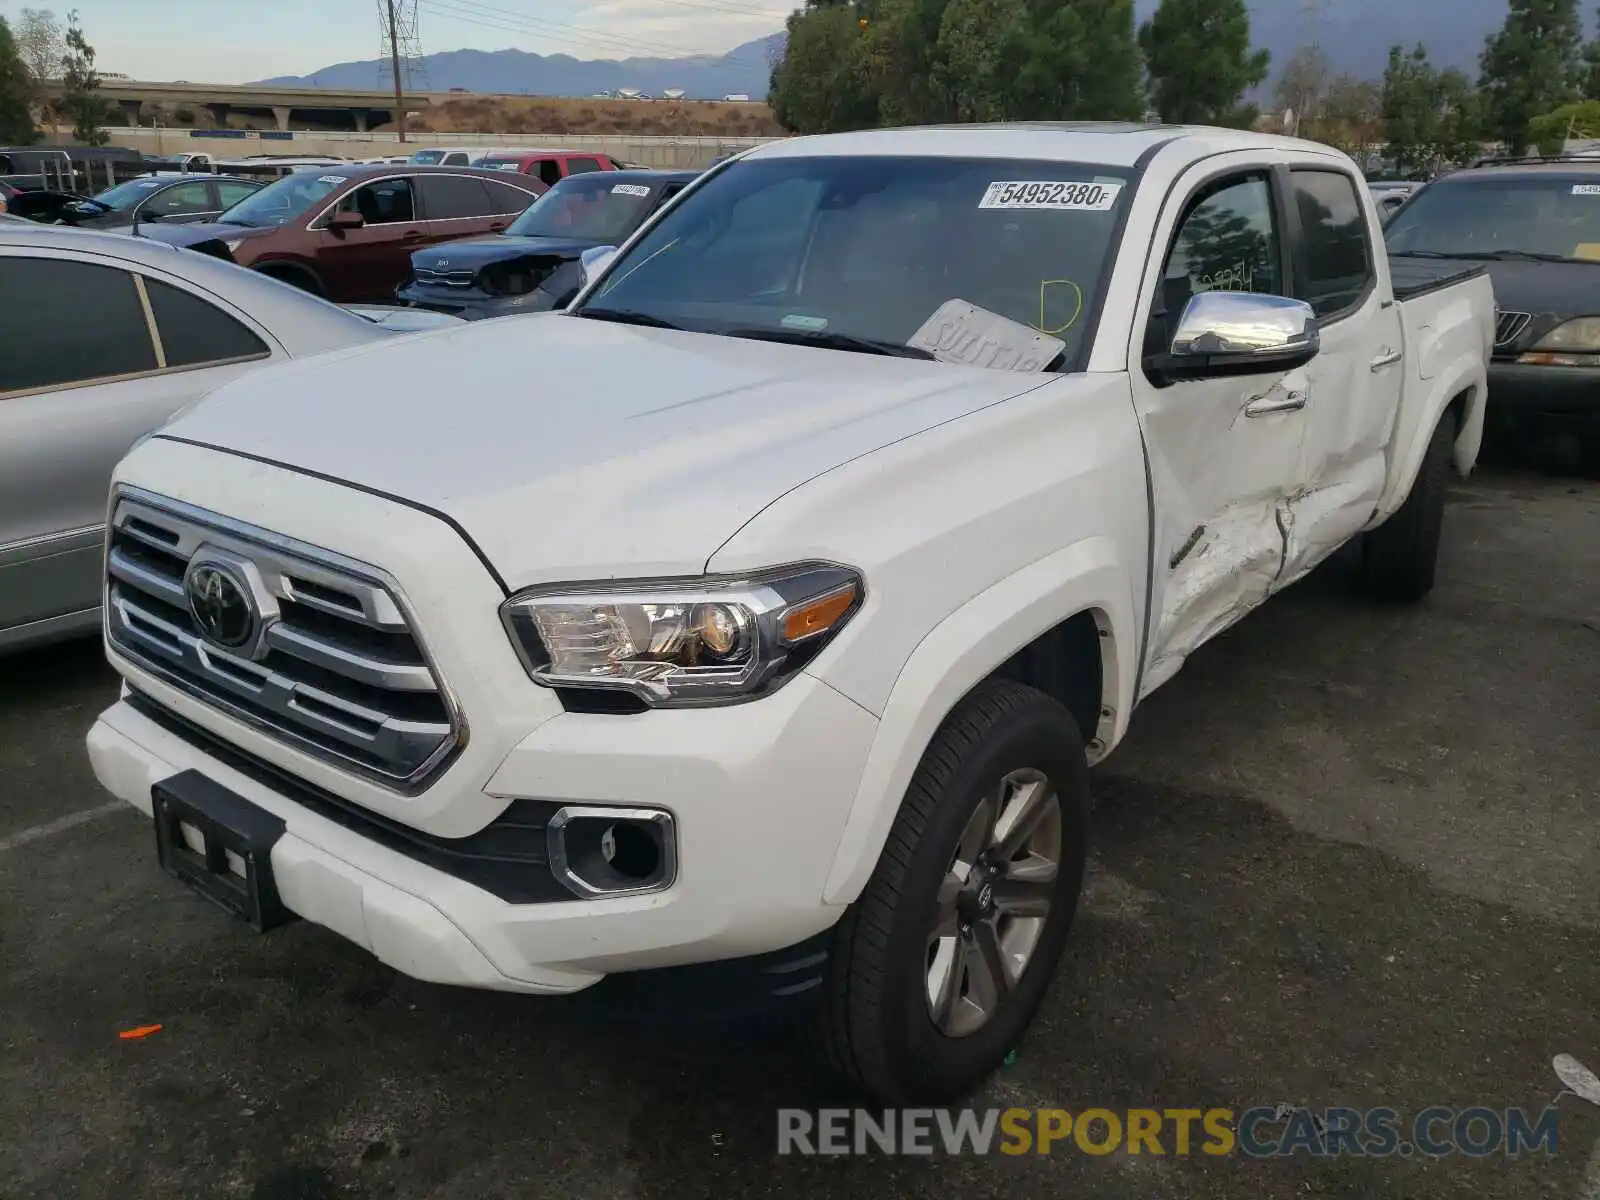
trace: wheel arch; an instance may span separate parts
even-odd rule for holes
[[[921,640],[901,670],[881,714],[879,726],[823,891],[826,904],[852,903],[872,873],[919,760],[946,717],[976,686],[995,676],[1026,682],[1063,702],[1083,730],[1090,763],[1104,757],[1122,737],[1136,692],[1137,637],[1132,573],[1121,560],[1111,539],[1097,536],[1060,550],[985,589],[943,620]]]
[[[1383,496],[1366,528],[1374,528],[1390,517],[1404,503],[1414,484],[1435,429],[1441,420],[1455,418],[1456,430],[1453,463],[1460,478],[1469,476],[1477,460],[1483,434],[1487,391],[1487,374],[1481,362],[1474,362],[1432,381],[1426,396],[1413,404],[1402,404],[1393,433],[1394,449]]]
[[[260,273],[301,287],[315,295],[325,297],[327,292],[320,275],[309,265],[285,259],[270,259],[251,265],[250,269]]]

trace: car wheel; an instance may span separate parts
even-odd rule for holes
[[[964,1095],[996,1068],[1030,1026],[1053,976],[1077,907],[1084,872],[1088,818],[1087,766],[1081,734],[1066,708],[1044,694],[1011,681],[991,680],[971,693],[940,726],[916,771],[873,876],[837,928],[825,991],[814,1018],[813,1035],[824,1062],[842,1079],[888,1103],[941,1103]]]
[[[1446,498],[1452,469],[1451,457],[1456,435],[1456,422],[1447,415],[1436,425],[1409,496],[1384,524],[1364,535],[1362,546],[1362,581],[1368,593],[1379,600],[1412,603],[1425,597],[1434,585]]]

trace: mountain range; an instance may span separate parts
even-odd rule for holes
[[[778,32],[716,56],[582,60],[563,54],[545,56],[511,49],[495,51],[457,50],[425,55],[412,85],[437,92],[460,88],[472,92],[580,96],[619,89],[635,89],[659,96],[666,89],[682,89],[690,98],[713,98],[742,93],[758,99],[766,95],[772,58],[782,52],[784,33]],[[1447,7],[1406,0],[1248,0],[1255,43],[1270,50],[1276,67],[1300,47],[1315,40],[1336,71],[1374,79],[1381,76],[1390,46],[1424,44],[1436,64],[1474,72],[1484,39],[1504,21],[1508,0],[1453,0]],[[288,76],[259,81],[261,85],[368,89],[387,78],[388,63],[372,60],[334,64],[304,76]],[[1155,8],[1159,0],[1134,0],[1141,21]]]

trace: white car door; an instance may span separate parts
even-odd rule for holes
[[[1284,525],[1291,496],[1302,478],[1301,454],[1306,432],[1307,368],[1256,375],[1163,383],[1144,368],[1146,357],[1164,351],[1186,302],[1201,291],[1220,290],[1286,295],[1290,277],[1286,220],[1273,167],[1247,153],[1210,158],[1181,177],[1163,207],[1134,325],[1129,364],[1136,407],[1146,442],[1154,515],[1154,547],[1142,693],[1151,691],[1174,674],[1191,651],[1263,601],[1271,592],[1284,562]]]
[[[1287,530],[1286,561],[1276,586],[1281,588],[1303,576],[1367,524],[1384,489],[1390,447],[1404,379],[1401,314],[1392,297],[1381,233],[1361,201],[1362,182],[1331,160],[1310,158],[1292,164],[1286,173],[1289,221],[1295,226],[1292,292],[1312,305],[1318,317],[1322,350],[1309,365],[1302,486],[1291,499]]]
[[[10,247],[0,257],[0,292],[28,300],[12,309],[6,352],[0,359],[0,645],[47,632],[40,623],[73,621],[98,608],[102,573],[101,552],[109,478],[115,465],[137,439],[238,372],[283,352],[256,331],[176,281],[138,274],[118,260]]]

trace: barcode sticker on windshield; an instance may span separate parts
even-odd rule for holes
[[[318,178],[317,182],[335,185],[341,184],[345,182],[344,177],[330,176],[323,176]]]
[[[1041,209],[1045,210],[1102,212],[1110,210],[1115,204],[1122,188],[1120,183],[1053,182],[1046,181],[999,181],[989,184],[978,205],[979,209],[1004,209],[1008,210]]]
[[[1571,194],[1575,195],[1594,196],[1600,196],[1600,184],[1575,184],[1572,188]]]
[[[619,183],[612,187],[611,193],[637,197],[648,197],[651,191],[647,186],[625,183]]]

